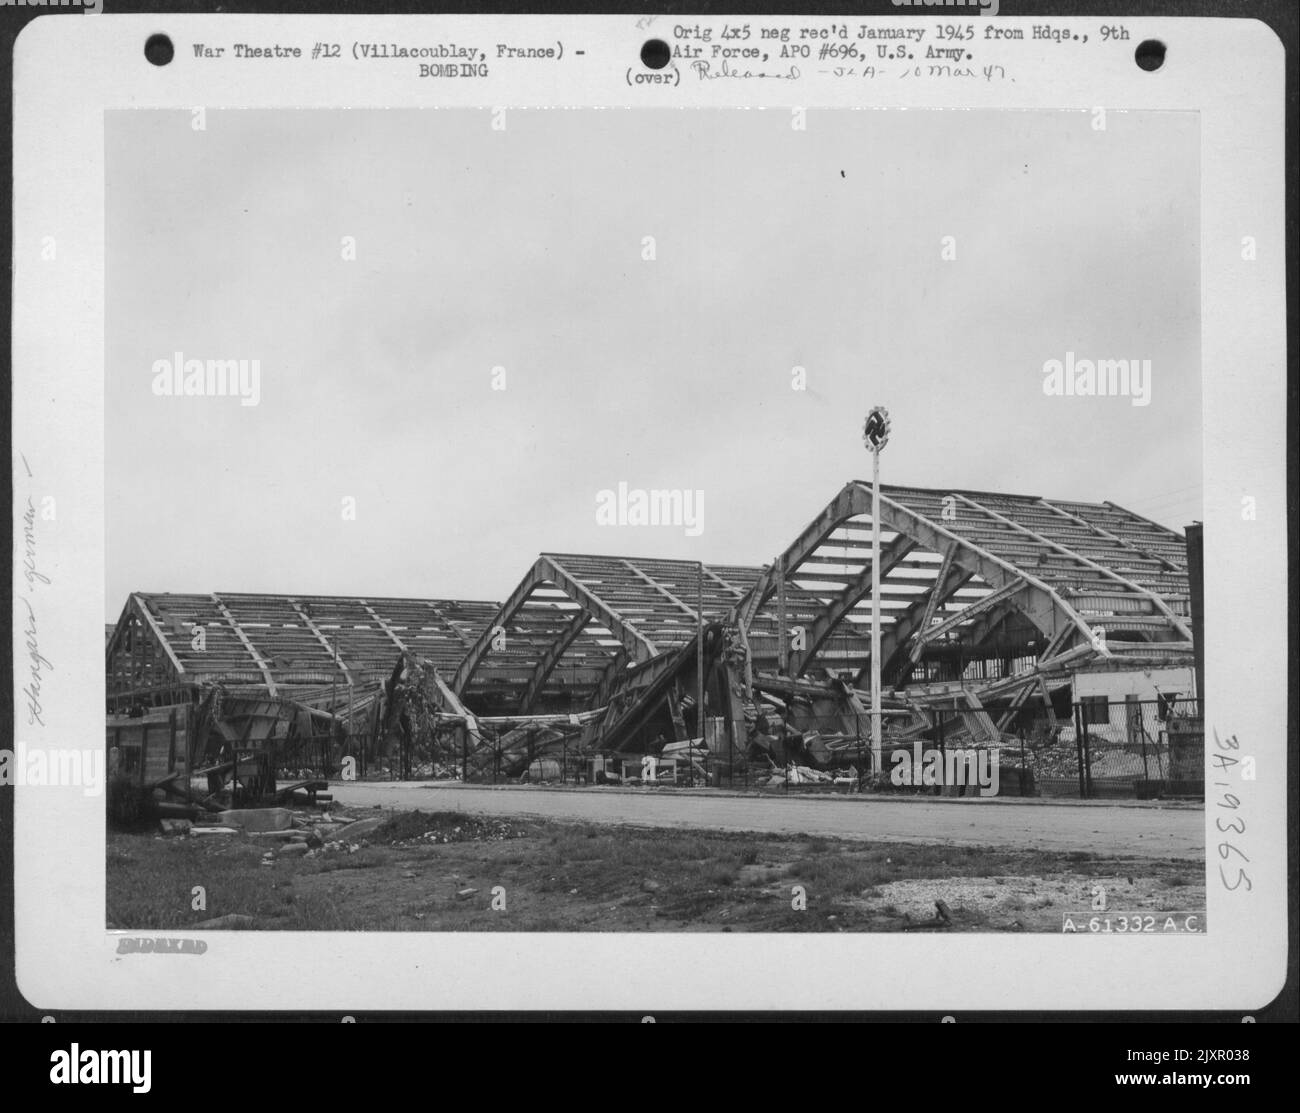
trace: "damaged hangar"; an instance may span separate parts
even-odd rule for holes
[[[440,762],[465,778],[559,774],[585,778],[655,754],[717,784],[731,784],[762,741],[771,760],[773,724],[822,739],[826,764],[880,772],[885,755],[870,751],[871,484],[852,480],[777,557],[759,566],[713,565],[679,560],[543,553],[501,604],[276,596],[132,595],[107,646],[110,740],[115,718],[182,704],[193,709],[209,760],[224,746],[332,744],[318,765],[335,765],[345,750],[408,775]],[[1194,651],[1184,536],[1115,505],[973,491],[881,485],[882,710],[886,747],[932,738],[937,715],[946,717],[951,742],[996,748],[1031,723],[1068,715],[1083,678],[1171,675],[1189,692]],[[202,708],[220,699],[223,725],[213,729]],[[193,647],[200,626],[207,648]]]
[[[871,485],[857,480],[846,485],[780,555],[761,567],[710,566],[681,561],[543,554],[509,596],[451,677],[451,687],[467,706],[515,716],[531,713],[545,678],[572,669],[571,697],[588,713],[581,742],[584,752],[644,754],[703,736],[716,781],[726,783],[764,723],[778,717],[796,731],[860,740],[869,733]],[[1118,506],[981,492],[881,486],[882,707],[888,741],[909,741],[934,729],[934,714],[945,710],[958,725],[950,741],[996,746],[1023,720],[1067,714],[1079,676],[1173,670],[1190,685],[1193,650],[1185,541],[1180,535]],[[696,726],[703,682],[704,731]],[[882,755],[865,755],[875,770],[882,768]]]
[[[430,671],[452,671],[498,607],[488,602],[219,593],[185,594],[136,592],[129,597],[106,644],[106,680],[109,746],[118,748],[123,766],[145,785],[174,780],[186,785],[190,776],[210,769],[251,796],[265,795],[274,785],[276,774],[329,776],[350,753],[364,761],[371,751],[364,745],[396,725],[383,719],[385,689],[392,685],[394,672],[409,658],[427,662]]]

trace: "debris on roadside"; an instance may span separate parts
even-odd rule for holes
[[[528,833],[517,820],[496,819],[461,813],[428,813],[417,811],[395,814],[370,833],[374,842],[395,847],[409,847],[425,845],[473,842],[494,842],[523,837]]]
[[[261,867],[272,867],[281,861],[313,860],[355,854],[371,846],[406,848],[466,843],[487,843],[527,837],[531,831],[518,819],[482,817],[458,812],[388,812],[356,820],[342,811],[323,814],[313,809],[238,809],[202,817],[197,821],[167,819],[158,821],[159,838],[174,836],[206,837],[217,853],[238,853],[238,847],[255,848],[262,853],[253,859]]]
[[[229,914],[199,922],[189,926],[194,930],[229,930],[251,928],[254,923],[254,917],[242,914]]]
[[[779,788],[787,785],[808,785],[847,784],[853,783],[853,778],[838,778],[832,774],[806,766],[794,764],[784,767],[775,767],[772,773],[764,780],[756,781],[759,788]]]
[[[290,828],[294,814],[286,808],[259,808],[230,810],[217,813],[215,817],[218,822],[226,826],[239,827],[248,832],[282,831]]]
[[[933,930],[945,930],[954,926],[952,914],[947,904],[942,900],[935,900],[936,913],[933,919],[916,923],[907,924],[903,926],[902,931]]]
[[[343,840],[348,841],[358,841],[363,837],[369,835],[379,828],[387,821],[386,817],[376,816],[348,823],[329,831],[327,841]]]

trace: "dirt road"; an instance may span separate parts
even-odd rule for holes
[[[1187,805],[1160,806],[1087,802],[1068,803],[927,798],[810,796],[762,798],[688,793],[673,790],[549,789],[525,786],[479,787],[450,782],[431,784],[356,782],[331,785],[335,800],[344,805],[430,811],[457,810],[488,815],[517,815],[652,827],[691,827],[721,830],[813,834],[856,840],[1016,847],[1060,851],[1076,850],[1100,855],[1205,859],[1204,809]]]

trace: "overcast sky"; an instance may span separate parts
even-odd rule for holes
[[[497,132],[487,111],[208,112],[201,132],[186,112],[108,112],[107,618],[115,619],[129,591],[233,591],[497,599],[507,595],[540,551],[589,552],[759,564],[781,551],[848,479],[871,477],[860,424],[873,402],[890,407],[894,435],[882,458],[883,482],[1118,502],[1178,529],[1200,516],[1199,143],[1193,114],[1112,112],[1100,133],[1088,113],[811,111],[801,132],[783,111],[511,111]],[[1066,357],[1152,361],[1151,401],[1045,396],[1042,365]],[[186,358],[259,360],[261,400],[155,396],[152,365],[178,351]],[[704,490],[704,529],[597,525],[596,493],[618,486]],[[793,367],[806,368],[807,391],[791,390]],[[355,237],[356,260],[342,259],[342,237]],[[493,367],[504,367],[506,390],[492,390]],[[955,237],[956,259],[942,259],[944,236]],[[343,498],[356,499],[356,520],[343,519]],[[644,237],[655,237],[655,260],[642,259]]]

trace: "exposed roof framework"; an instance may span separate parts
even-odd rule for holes
[[[961,682],[978,661],[981,680],[1001,680],[1088,661],[1092,667],[1168,659],[1190,652],[1185,542],[1180,535],[1116,506],[962,490],[929,490],[881,485],[881,559],[882,665],[893,683]],[[460,662],[450,686],[463,698],[526,714],[548,700],[567,697],[573,707],[599,703],[623,680],[688,643],[697,632],[697,594],[702,591],[704,622],[721,622],[739,631],[753,672],[794,677],[845,672],[863,686],[869,668],[871,596],[871,485],[851,481],[771,564],[761,567],[704,565],[672,560],[543,553]]]
[[[1019,659],[1019,668],[1048,661],[1158,657],[1191,652],[1185,540],[1178,534],[1110,503],[1095,504],[969,491],[881,486],[881,557],[882,669],[896,681],[905,680],[925,657],[941,657],[954,646],[961,658],[992,657]],[[871,603],[871,484],[851,481],[772,564],[733,611],[731,618],[747,628],[755,667],[782,669],[797,677],[855,656],[859,683],[868,668]],[[786,619],[805,630],[784,658],[751,629],[756,617],[776,597],[798,587],[817,597],[816,613]],[[836,644],[847,645],[847,654],[834,654]]]
[[[110,695],[185,684],[221,683],[233,689],[256,689],[268,695],[307,699],[318,690],[353,688],[353,695],[384,683],[400,654],[408,651],[428,660],[450,675],[499,606],[489,602],[218,593],[204,594],[133,593],[106,645],[107,684]]]
[[[451,683],[452,689],[472,702],[491,696],[505,706],[523,714],[537,709],[540,701],[569,699],[576,705],[588,703],[607,693],[623,673],[671,653],[697,638],[701,602],[705,622],[721,620],[750,592],[765,572],[762,568],[726,565],[703,565],[691,561],[544,553],[523,578],[460,664]],[[776,639],[776,616],[772,608],[760,608],[752,626],[756,633]],[[811,593],[792,587],[789,605],[809,610],[818,604]]]
[[[615,691],[648,690],[682,664],[703,619],[738,637],[749,676],[835,678],[865,688],[870,655],[872,490],[869,482],[849,482],[779,556],[766,566],[699,565],[691,561],[547,553],[540,556],[504,603],[238,594],[132,594],[105,650],[110,695],[183,683],[221,683],[308,702],[337,685],[363,690],[383,684],[401,653],[432,662],[451,694],[481,714],[531,714],[602,706]],[[970,699],[972,678],[980,695],[1025,699],[1030,686],[1067,668],[1126,667],[1191,660],[1186,543],[1181,535],[1117,506],[962,490],[881,486],[882,671],[890,684],[932,696]]]

